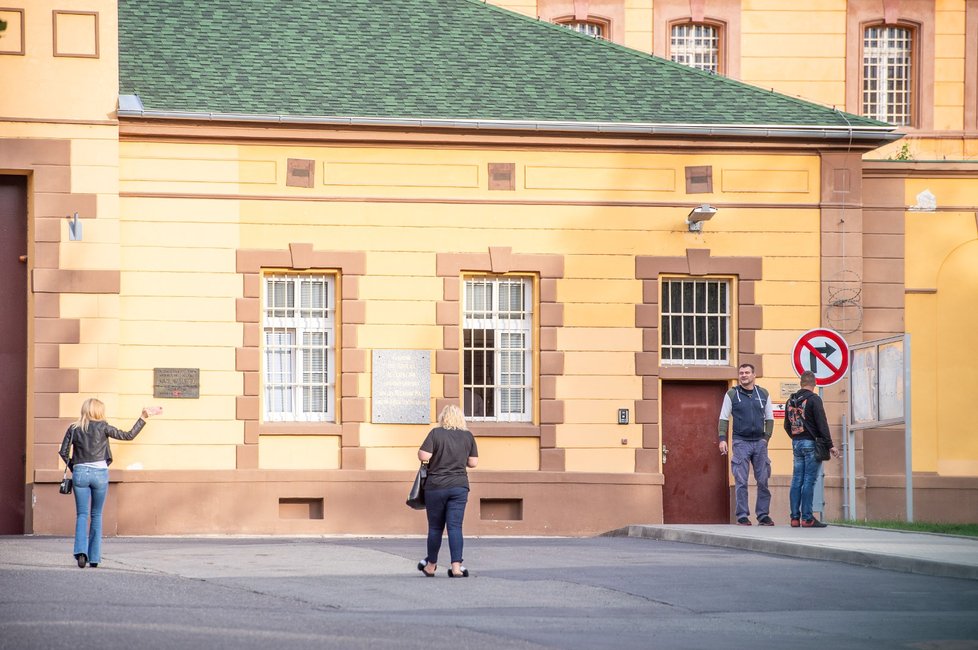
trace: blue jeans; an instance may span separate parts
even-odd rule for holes
[[[799,439],[792,441],[793,453],[793,472],[789,495],[791,519],[813,520],[813,506],[814,486],[817,480],[821,463],[816,457],[814,440]]]
[[[759,520],[769,515],[771,496],[768,486],[768,482],[771,472],[771,465],[767,450],[768,444],[765,439],[754,440],[732,439],[732,471],[735,481],[736,519],[747,518],[750,513],[748,502],[748,479],[750,467],[752,465],[757,488],[756,505],[756,515]]]
[[[428,523],[427,550],[427,563],[436,564],[442,541],[442,535],[447,525],[448,538],[452,562],[463,562],[463,542],[462,525],[469,492],[467,487],[454,487],[442,489],[425,490],[425,500]]]
[[[97,564],[101,561],[102,513],[107,494],[109,483],[109,473],[107,468],[99,468],[76,466],[72,473],[74,494],[77,514],[76,519],[74,547],[74,556],[83,553],[87,555],[89,562]]]

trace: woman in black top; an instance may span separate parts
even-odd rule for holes
[[[463,537],[462,526],[469,490],[467,468],[475,468],[478,463],[478,452],[474,436],[467,429],[462,411],[455,404],[444,407],[439,417],[439,426],[431,430],[418,451],[418,457],[423,462],[428,461],[427,481],[425,487],[425,500],[428,523],[427,554],[426,560],[418,563],[418,569],[428,577],[434,577],[437,567],[437,560],[442,541],[442,533],[447,527],[452,566],[448,573],[449,577],[468,577],[468,570],[462,566]]]

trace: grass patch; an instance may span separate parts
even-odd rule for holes
[[[941,523],[923,522],[909,522],[893,520],[839,520],[834,523],[852,526],[878,528],[907,531],[978,537],[978,524]]]

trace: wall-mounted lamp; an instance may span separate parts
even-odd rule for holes
[[[78,213],[74,212],[74,217],[68,216],[66,218],[68,222],[69,234],[69,241],[82,241],[82,224],[79,220]]]
[[[689,212],[686,223],[690,232],[702,232],[702,222],[710,220],[716,214],[718,209],[708,204],[703,204],[694,208]]]

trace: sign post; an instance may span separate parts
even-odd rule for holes
[[[833,384],[842,379],[848,371],[850,357],[848,344],[840,334],[831,329],[816,328],[802,334],[796,342],[792,351],[792,364],[795,371],[799,376],[806,371],[810,371],[815,375],[815,379],[821,398],[823,387]],[[820,463],[819,474],[815,487],[815,499],[813,499],[813,510],[824,515],[824,468]]]

